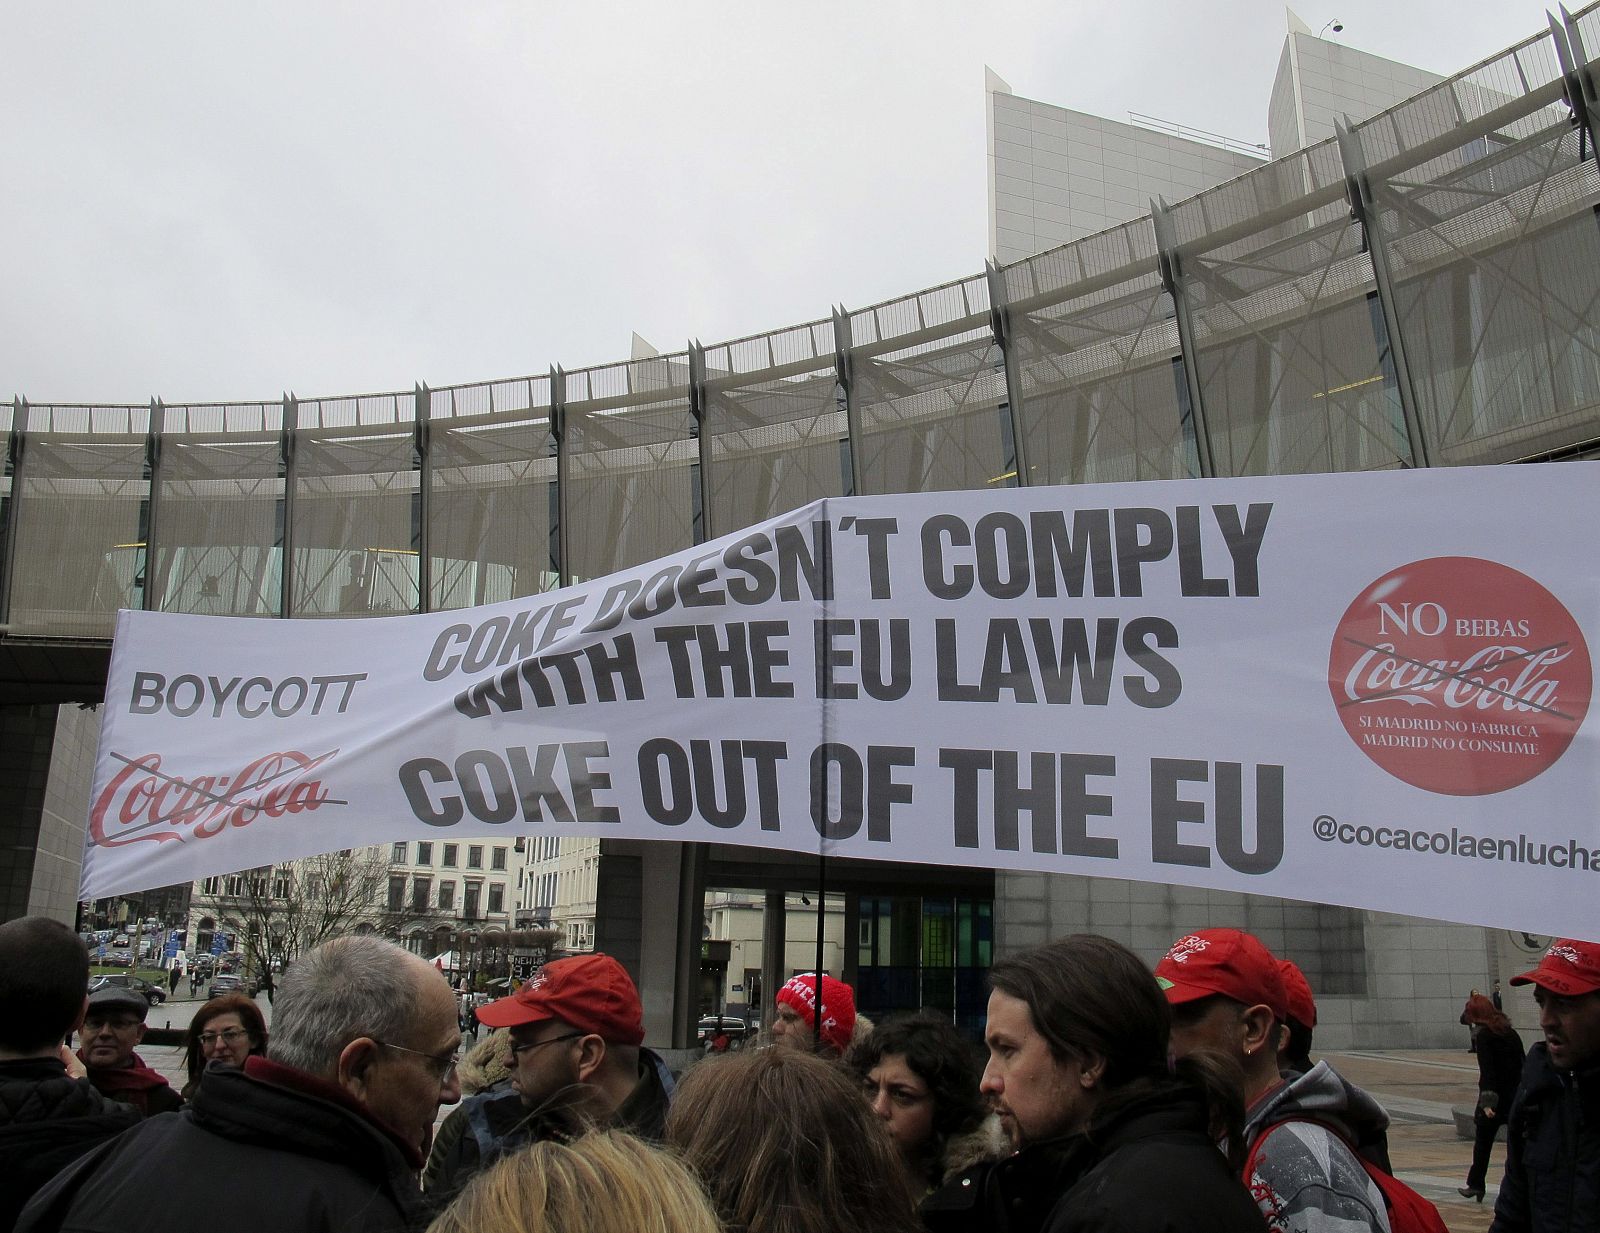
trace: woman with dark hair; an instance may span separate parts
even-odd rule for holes
[[[908,1184],[918,1200],[952,1176],[983,1161],[998,1159],[1009,1152],[997,1118],[990,1113],[979,1088],[982,1065],[978,1052],[947,1018],[926,1012],[887,1020],[849,1051],[846,1061],[859,1078],[871,1109],[885,1124],[897,1147]]]
[[[1264,1228],[1262,1215],[1217,1142],[1239,1143],[1244,1111],[1225,1059],[1202,1051],[1169,1066],[1170,1008],[1150,969],[1126,948],[1104,937],[1077,934],[1003,959],[993,966],[985,1038],[990,1054],[980,1087],[992,1100],[1017,1154],[971,1170],[926,1199],[920,1212],[929,1230],[994,1230],[1006,1233],[1099,1233],[1240,1233]]]
[[[188,1079],[181,1093],[186,1100],[190,1099],[207,1064],[217,1062],[241,1068],[247,1057],[265,1055],[268,1035],[263,1014],[253,1000],[238,993],[221,994],[208,1001],[194,1015],[185,1036],[186,1062]]]
[[[681,1081],[665,1127],[666,1140],[697,1173],[709,1191],[725,1230],[751,1233],[918,1233],[912,1197],[903,1183],[895,1149],[883,1125],[860,1098],[849,1070],[816,1054],[787,1048],[749,1049],[704,1060],[690,1069]]]
[[[1481,1204],[1486,1192],[1486,1180],[1494,1138],[1509,1112],[1520,1081],[1525,1052],[1521,1038],[1502,1011],[1496,1008],[1490,998],[1475,992],[1467,1000],[1461,1020],[1473,1028],[1480,1079],[1478,1100],[1474,1115],[1475,1136],[1472,1161],[1465,1186],[1457,1189],[1463,1197],[1477,1199]]]

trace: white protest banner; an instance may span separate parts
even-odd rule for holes
[[[477,609],[377,620],[283,621],[122,612],[117,625],[81,892],[92,898],[364,844],[495,832],[710,841],[866,858],[1098,875],[1283,896],[1547,933],[1600,938],[1600,759],[1588,713],[1600,573],[1581,528],[1600,525],[1600,471],[1579,464],[1058,487],[827,500],[659,561],[564,590]]]

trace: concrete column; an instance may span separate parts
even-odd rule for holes
[[[616,957],[634,978],[643,1002],[647,1044],[657,1048],[685,1048],[691,1041],[697,1011],[701,923],[704,897],[703,851],[698,845],[618,840],[603,843],[597,884],[595,949]]]
[[[786,895],[780,891],[767,891],[765,898],[763,924],[761,1004],[754,1008],[764,1026],[770,1026],[774,995],[790,974],[785,960],[786,944]]]

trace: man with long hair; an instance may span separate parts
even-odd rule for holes
[[[994,1230],[1004,1233],[1093,1233],[1102,1229],[1126,1233],[1235,1233],[1262,1228],[1261,1215],[1216,1143],[1220,1137],[1236,1142],[1243,1111],[1224,1062],[1195,1057],[1168,1069],[1170,1010],[1149,968],[1125,947],[1101,936],[1075,935],[1006,958],[993,965],[985,1036],[989,1057],[981,1082],[1017,1152],[1002,1161],[978,1166],[945,1185],[922,1204],[923,1221],[932,1232]]]

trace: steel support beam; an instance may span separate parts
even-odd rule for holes
[[[1352,214],[1361,227],[1385,326],[1413,467],[1432,466],[1431,451],[1423,429],[1400,323],[1388,254],[1377,218],[1376,205],[1359,138],[1346,120],[1337,120],[1335,126]]]
[[[144,584],[142,589],[141,606],[146,611],[160,610],[164,597],[157,583],[156,558],[162,440],[164,428],[164,402],[158,398],[152,398],[146,436],[144,472],[148,487],[141,533],[144,541],[143,558],[143,570]]]
[[[708,441],[705,423],[707,411],[707,375],[704,348],[697,340],[688,343],[689,399],[693,433],[697,447],[697,482],[695,493],[697,505],[693,519],[693,536],[695,544],[703,543],[715,538],[717,532],[712,515]]]
[[[22,470],[30,405],[24,398],[17,396],[13,400],[12,425],[7,435],[5,457],[0,462],[11,481],[5,523],[0,529],[4,536],[0,540],[0,624],[9,624],[17,551],[17,529]]]
[[[984,264],[990,304],[990,327],[996,344],[1001,350],[1007,397],[1007,407],[1012,439],[1016,484],[1021,487],[1031,482],[1021,414],[1022,384],[1013,353],[1014,341],[1004,273],[992,259]]]
[[[558,562],[559,585],[566,586],[572,582],[570,571],[571,554],[570,543],[570,494],[569,490],[566,436],[566,390],[564,370],[558,365],[550,369],[550,430],[556,453],[558,518],[555,539]]]
[[[417,612],[429,612],[432,608],[432,559],[431,544],[433,469],[431,451],[431,394],[425,382],[414,386],[414,463],[418,476],[417,524],[413,529],[413,547],[418,553],[417,575],[418,589]]]
[[[1201,477],[1216,476],[1212,443],[1198,376],[1198,356],[1190,306],[1184,285],[1181,261],[1169,208],[1163,199],[1151,200],[1151,214],[1158,250],[1159,271],[1164,286],[1173,302],[1190,408],[1190,429],[1194,437],[1196,462]]]
[[[289,618],[293,613],[295,474],[295,457],[298,427],[298,400],[291,392],[283,396],[283,421],[280,433],[280,473],[284,483],[282,509],[282,531],[280,567],[280,617]]]
[[[846,456],[848,463],[848,491],[850,495],[863,495],[859,446],[860,442],[860,419],[853,388],[853,363],[852,334],[848,312],[841,305],[833,308],[834,357],[836,380],[844,398],[847,429]]]
[[[1588,158],[1600,161],[1600,102],[1580,27],[1563,4],[1560,8],[1561,18],[1559,24],[1553,15],[1549,15],[1551,34],[1562,73],[1567,101],[1572,110],[1574,123],[1586,137]]]

